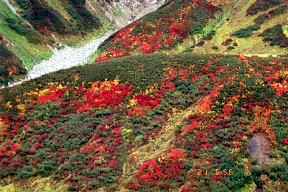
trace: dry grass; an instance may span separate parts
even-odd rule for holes
[[[43,178],[39,177],[33,177],[26,180],[27,181],[22,180],[21,182],[15,182],[11,184],[4,186],[0,186],[0,192],[46,192],[63,192],[67,191],[67,185],[62,183],[63,182],[56,182],[51,179],[51,177],[47,177]]]
[[[242,39],[229,36],[235,31],[248,26],[254,24],[253,20],[258,16],[264,13],[263,11],[255,15],[247,17],[246,15],[246,11],[255,0],[239,0],[236,5],[234,9],[225,17],[230,17],[230,20],[225,22],[217,28],[215,37],[210,41],[206,41],[203,47],[195,47],[193,51],[196,53],[205,53],[209,54],[211,53],[230,54],[253,55],[265,55],[280,55],[288,52],[284,48],[276,47],[272,47],[267,45],[262,41],[262,37],[258,37],[258,35],[268,28],[272,27],[277,24],[284,24],[288,22],[287,18],[287,14],[283,14],[276,17],[268,21],[261,25],[261,29],[255,32],[252,37]],[[234,49],[230,51],[227,51],[227,47],[220,44],[228,38],[232,38],[233,42],[237,42],[238,46]],[[212,50],[213,45],[219,47],[219,50]],[[271,8],[266,11],[267,12],[275,8]]]

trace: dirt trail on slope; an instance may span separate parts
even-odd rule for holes
[[[125,164],[123,167],[123,177],[120,183],[122,184],[117,191],[123,192],[130,191],[124,188],[124,184],[131,179],[136,172],[139,166],[148,160],[155,158],[160,154],[166,151],[168,147],[172,144],[174,137],[175,137],[174,132],[177,126],[179,126],[188,115],[192,114],[196,111],[196,107],[198,103],[197,103],[183,111],[177,111],[177,109],[173,108],[171,113],[167,116],[169,116],[168,120],[166,124],[160,132],[158,137],[154,140],[150,140],[149,143],[137,149],[129,155]]]

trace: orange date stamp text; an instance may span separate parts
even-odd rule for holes
[[[234,174],[233,169],[225,169],[221,170],[219,169],[214,170],[216,171],[212,171],[213,176],[214,175],[218,175],[216,176],[220,175],[224,175],[222,176],[228,175],[232,175]],[[206,170],[198,169],[197,174],[199,176],[205,176],[209,174],[210,173],[212,172],[210,170]]]

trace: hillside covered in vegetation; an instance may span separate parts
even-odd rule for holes
[[[93,55],[91,64],[54,72],[9,88],[0,89],[0,191],[9,192],[53,192],[75,191],[120,192],[209,192],[242,192],[267,191],[284,192],[288,191],[288,79],[287,24],[283,16],[287,16],[287,1],[269,0],[240,0],[235,2],[194,0],[176,0],[166,2],[161,8],[132,23],[108,38]],[[7,49],[0,47],[6,55],[1,77],[12,78],[16,70],[26,73],[19,60]],[[63,34],[79,30],[82,26],[69,25],[63,16],[58,22],[65,27],[61,29],[49,28],[47,34],[51,30],[62,30]],[[28,1],[20,1],[24,11]],[[7,58],[14,59],[15,67],[7,61]],[[9,40],[2,38],[0,43],[9,44]],[[36,26],[43,25],[43,21],[35,22]],[[32,6],[44,6],[40,3]]]
[[[64,183],[58,186],[71,191],[80,191],[84,189],[108,191],[188,191],[240,191],[244,189],[251,191],[264,187],[274,191],[287,191],[287,141],[288,137],[287,126],[287,57],[265,59],[254,57],[225,56],[213,55],[202,56],[187,54],[172,55],[153,55],[132,56],[54,73],[12,88],[1,90],[1,170],[1,182],[8,185],[2,189],[16,188],[29,191],[32,187],[23,183],[49,176],[50,182]],[[249,140],[255,133],[263,133],[269,142],[270,148],[267,162],[252,157],[253,153],[249,149]]]
[[[23,69],[30,71],[34,69],[35,65],[40,64],[45,60],[50,59],[59,66],[70,65],[65,63],[65,51],[76,49],[80,49],[79,53],[85,49],[91,49],[89,45],[97,40],[102,42],[101,38],[111,33],[110,31],[126,26],[129,21],[131,22],[137,18],[145,14],[154,10],[159,6],[163,4],[165,0],[160,0],[156,1],[148,0],[144,2],[140,0],[122,1],[113,0],[109,1],[97,0],[98,1],[86,0],[4,0],[0,2],[0,29],[1,45],[2,49],[8,50],[13,55],[17,57],[13,65],[19,66],[19,60]],[[23,77],[22,69],[16,70],[12,76],[7,77],[5,64],[0,63],[1,76],[0,87],[4,86],[24,78]],[[0,53],[3,60],[9,60],[10,54],[6,55],[5,51]],[[70,62],[72,66],[79,64],[83,61],[80,58],[80,61]],[[57,54],[59,55],[60,50],[64,58],[57,58]],[[88,56],[98,48],[94,48],[91,53],[87,50]],[[99,46],[96,42],[94,47]],[[52,62],[48,64],[54,66]],[[88,48],[84,47],[88,44]],[[73,55],[77,56],[77,52]]]
[[[103,28],[107,27],[107,21],[101,20],[86,9],[84,5],[85,1],[69,1],[54,3],[58,1],[27,0],[16,0],[10,2],[17,12],[13,13],[13,9],[10,9],[4,1],[0,1],[0,33],[1,39],[6,39],[6,43],[1,41],[1,48],[7,50],[22,62],[15,61],[13,65],[18,65],[21,63],[21,67],[25,69],[31,69],[33,65],[42,60],[49,58],[52,54],[51,47],[57,47],[59,43],[74,45],[86,40],[80,38],[90,38],[91,34],[95,35],[102,33]],[[6,78],[2,77],[0,84],[0,86],[5,85],[14,80],[10,77]],[[1,57],[5,60],[9,60],[10,54],[6,55],[6,52],[1,52]],[[5,66],[1,61],[0,65],[1,71],[5,70]],[[22,73],[21,69],[15,71],[14,76],[18,73]],[[1,76],[6,74],[2,72]]]
[[[98,51],[96,62],[103,61],[128,55],[162,52],[166,53],[191,52],[201,54],[230,54],[253,55],[279,55],[287,54],[288,48],[288,40],[287,1],[275,0],[249,0],[227,1],[207,0],[209,1],[196,0],[191,1],[170,1],[163,5],[160,9],[145,16],[131,25],[115,34],[111,38],[104,42]]]

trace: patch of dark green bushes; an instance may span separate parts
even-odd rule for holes
[[[192,27],[189,30],[189,34],[193,35],[196,34],[200,34],[204,33],[203,28],[206,26],[210,19],[213,19],[215,11],[210,8],[206,6],[199,6],[192,10],[189,14],[189,21],[193,22],[192,23]],[[213,7],[213,9],[218,10],[218,8],[217,7]]]
[[[288,37],[284,34],[283,29],[281,24],[279,24],[267,29],[262,33],[259,36],[263,37],[263,41],[266,42],[270,42],[270,46],[278,46],[283,48],[288,47]]]
[[[49,31],[54,32],[56,32],[62,35],[66,34],[70,31],[71,33],[72,27],[68,21],[55,10],[49,6],[46,2],[44,2],[37,0],[16,0],[16,2],[23,11],[21,13],[23,17],[33,25],[33,27],[42,32],[43,29],[47,27]]]
[[[231,36],[234,36],[238,38],[247,38],[252,36],[253,35],[253,31],[259,30],[260,29],[260,25],[256,24],[255,25],[251,25],[245,28],[240,29],[232,33]]]
[[[267,13],[262,14],[255,18],[254,21],[257,24],[263,24],[264,22],[273,18],[276,16],[283,14],[285,14],[287,12],[288,8],[288,4],[284,5],[283,5],[274,9]]]
[[[50,129],[54,131],[50,131],[48,139],[51,141],[51,144],[55,150],[60,148],[63,150],[67,150],[76,149],[80,147],[87,142],[88,142],[91,137],[92,137],[100,123],[102,121],[97,114],[81,113],[83,114],[76,114],[66,115]]]
[[[101,27],[101,23],[99,18],[88,11],[85,7],[85,0],[68,0],[69,4],[73,7],[67,9],[68,13],[75,19],[77,23],[77,27],[82,33],[89,30]]]
[[[259,12],[264,11],[272,7],[279,5],[281,2],[281,0],[256,0],[256,2],[251,5],[247,10],[246,14],[247,16],[252,15],[254,15],[258,13]]]

